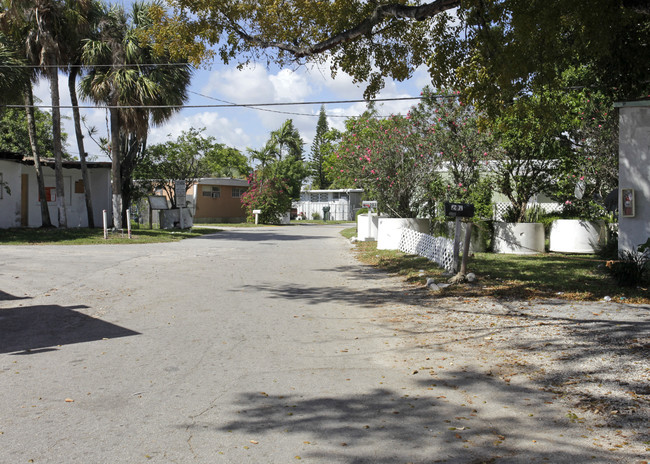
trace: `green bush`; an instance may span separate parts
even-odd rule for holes
[[[650,237],[645,244],[640,245],[636,251],[625,250],[620,255],[620,259],[607,261],[606,268],[610,274],[614,277],[620,286],[636,286],[648,280],[650,276]]]

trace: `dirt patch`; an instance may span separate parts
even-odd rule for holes
[[[399,332],[404,343],[414,349],[437,348],[471,364],[478,373],[498,380],[505,385],[525,384],[529,387],[552,393],[563,406],[570,421],[581,425],[595,445],[611,451],[622,449],[640,456],[648,456],[650,448],[650,306],[609,303],[591,303],[556,300],[523,301],[519,300],[499,300],[491,298],[436,297],[423,290],[413,290],[419,297],[408,302],[408,307],[389,309],[384,315],[386,322]],[[424,367],[405,358],[406,367],[416,373]]]

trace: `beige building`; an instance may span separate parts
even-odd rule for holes
[[[246,222],[246,213],[241,202],[241,197],[247,190],[249,185],[247,180],[230,178],[201,178],[187,191],[187,199],[190,203],[195,223],[205,222],[224,223]]]

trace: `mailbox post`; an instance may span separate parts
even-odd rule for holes
[[[475,209],[474,204],[445,202],[445,215],[449,217],[455,217],[455,223],[454,246],[453,250],[454,256],[454,270],[465,275],[467,263],[467,256],[469,252],[469,248],[471,237],[472,222],[468,222],[466,230],[463,251],[463,259],[460,268],[458,264],[459,258],[461,218],[466,217],[473,217],[475,213]]]
[[[372,237],[372,210],[373,208],[377,209],[377,201],[362,201],[362,206],[368,209],[368,233],[367,237]]]

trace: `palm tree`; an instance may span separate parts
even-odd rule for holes
[[[67,228],[67,217],[65,205],[65,197],[62,161],[62,148],[60,102],[58,80],[58,72],[60,61],[60,50],[57,38],[62,37],[66,29],[64,5],[56,0],[8,0],[11,10],[16,9],[27,14],[28,24],[32,25],[26,41],[31,45],[30,50],[37,59],[50,83],[50,93],[52,106],[53,150],[55,161],[56,202],[58,215],[58,225],[63,228]]]
[[[288,118],[279,129],[271,133],[271,139],[279,146],[279,155],[281,160],[285,153],[296,158],[302,158],[303,148],[304,143],[298,131],[294,126],[292,120]]]
[[[30,47],[35,46],[27,40],[29,29],[29,24],[21,11],[13,11],[5,10],[0,15],[0,27],[3,32],[0,40],[3,57],[2,62],[18,67],[6,68],[2,71],[2,92],[2,102],[6,103],[18,99],[22,92],[25,107],[30,145],[33,158],[37,182],[42,223],[40,227],[52,227],[47,200],[42,168],[36,135],[33,92],[32,88],[33,82],[37,80],[39,75],[38,68],[29,66],[28,57],[33,54],[27,52]],[[17,96],[16,89],[22,89]]]
[[[83,46],[85,40],[89,39],[98,26],[100,19],[104,17],[106,13],[104,5],[96,0],[68,0],[68,6],[67,10],[69,27],[61,41],[68,75],[68,90],[70,95],[77,146],[80,160],[80,164],[84,186],[84,193],[89,227],[94,228],[94,215],[93,211],[90,178],[87,167],[83,133],[81,127],[81,118],[79,110],[76,86],[78,77],[81,71]]]
[[[280,153],[278,145],[272,140],[268,140],[265,146],[260,149],[256,149],[246,148],[252,160],[255,160],[260,162],[262,168],[268,165],[271,161],[275,161],[280,157]]]
[[[110,152],[112,160],[113,218],[115,228],[122,228],[122,215],[130,201],[132,171],[144,152],[150,124],[160,124],[171,117],[187,99],[187,91],[191,76],[189,65],[165,66],[171,62],[167,51],[155,52],[152,44],[143,44],[139,38],[152,24],[149,13],[151,4],[135,3],[129,16],[118,6],[112,6],[100,27],[99,38],[85,41],[82,59],[89,68],[88,74],[82,78],[80,86],[83,95],[108,108],[110,119]]]

